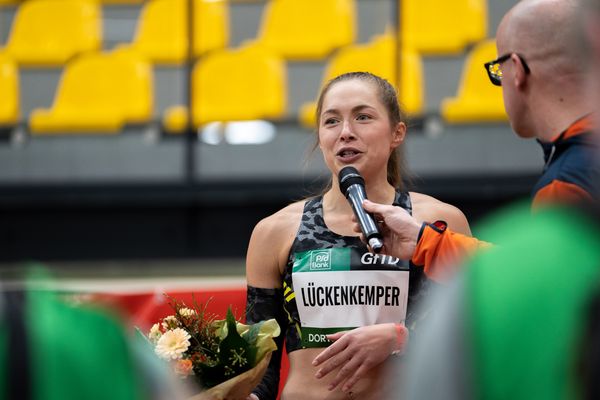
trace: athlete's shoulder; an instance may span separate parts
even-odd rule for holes
[[[273,242],[283,238],[287,238],[295,233],[299,226],[303,210],[304,201],[299,201],[293,203],[266,217],[258,222],[255,227],[252,234],[253,238],[259,240],[264,239]]]
[[[450,204],[439,200],[431,196],[425,194],[414,192],[410,192],[413,211],[413,215],[419,220],[429,222],[434,222],[438,220],[442,220],[446,222],[451,229],[457,232],[469,235],[471,234],[468,222],[463,212],[458,208]]]
[[[281,276],[285,267],[287,257],[300,223],[303,207],[303,202],[297,202],[287,206],[258,222],[254,228],[249,243],[246,261],[246,275],[248,284],[259,287],[281,287]]]

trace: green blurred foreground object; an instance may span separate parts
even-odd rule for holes
[[[0,399],[81,400],[118,400],[148,399],[142,389],[142,379],[133,362],[133,350],[124,331],[117,321],[101,312],[68,304],[49,290],[26,290],[20,289],[20,302],[11,299],[18,291],[0,292]],[[19,359],[19,355],[27,356],[27,360]],[[18,336],[13,333],[20,327]]]
[[[423,337],[417,337],[408,360],[409,371],[405,381],[409,399],[539,399],[580,399],[582,390],[578,375],[579,362],[583,353],[582,342],[590,317],[589,306],[592,299],[600,291],[600,235],[597,227],[598,220],[576,210],[560,209],[547,209],[531,215],[527,204],[498,214],[478,235],[496,244],[493,248],[479,254],[469,263],[457,281],[434,299],[433,314],[422,328]]]
[[[527,218],[523,212],[505,216],[504,220],[493,228],[492,243],[502,243],[499,248],[474,260],[467,272],[467,292],[475,350],[474,359],[479,398],[500,399],[577,399],[575,376],[580,339],[588,318],[587,307],[594,291],[600,289],[600,238],[597,228],[573,210],[546,210]]]

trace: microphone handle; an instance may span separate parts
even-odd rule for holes
[[[362,203],[366,198],[366,194],[363,186],[358,184],[352,184],[347,190],[347,197],[359,222],[362,231],[370,246],[374,252],[378,253],[383,246],[381,239],[381,235],[372,216],[363,209]]]

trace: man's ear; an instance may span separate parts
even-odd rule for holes
[[[524,65],[520,57],[513,53],[511,56],[511,62],[513,63],[514,73],[514,82],[517,87],[521,88],[526,84],[527,76],[526,70]]]

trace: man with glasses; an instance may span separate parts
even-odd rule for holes
[[[512,128],[522,138],[537,138],[544,151],[545,165],[543,175],[533,189],[533,207],[548,203],[574,203],[584,200],[591,200],[594,193],[594,173],[598,171],[593,166],[595,144],[591,133],[593,104],[586,93],[586,61],[577,41],[579,37],[578,5],[576,1],[562,0],[530,0],[519,3],[507,13],[499,25],[496,38],[499,58],[484,65],[491,83],[502,87],[505,106]]]
[[[484,227],[486,236],[496,244],[491,250],[477,253],[446,291],[437,293],[430,308],[432,313],[409,348],[404,379],[395,390],[403,389],[402,399],[546,399],[600,399],[600,262],[600,205],[594,202],[586,211],[569,207],[557,208],[531,213],[528,207],[503,211]],[[586,113],[600,111],[600,0],[582,0],[581,13],[568,0],[539,0],[520,3],[503,20],[497,35],[499,59],[485,65],[492,79],[502,85],[507,111],[514,129],[520,136],[533,137],[556,146],[545,173],[559,162],[555,177],[562,177],[560,166],[569,166],[573,152],[579,157],[588,156],[588,165],[582,163],[568,172],[584,176],[594,169],[594,141],[587,134],[573,128],[589,118]],[[580,145],[569,140],[587,136],[591,140]],[[584,77],[591,58],[591,77]],[[579,40],[571,42],[568,36],[572,34]],[[585,36],[589,46],[582,51]],[[545,37],[549,43],[540,43],[539,39]],[[510,39],[527,35],[518,41]]]
[[[598,141],[591,132],[594,103],[587,94],[586,55],[582,52],[578,3],[574,0],[524,0],[513,7],[503,18],[497,31],[498,58],[483,65],[492,83],[502,87],[505,107],[513,129],[519,137],[536,139],[543,149],[545,162],[543,173],[532,191],[532,207],[536,209],[549,204],[576,204],[592,201],[597,193],[595,188],[600,172],[595,158],[598,151]],[[387,254],[411,258],[414,264],[423,265],[429,277],[443,279],[453,272],[449,267],[484,244],[476,239],[449,232],[442,221],[431,224],[422,224],[400,210],[366,201],[364,209],[377,215],[384,225],[383,231],[388,233],[384,238]]]

